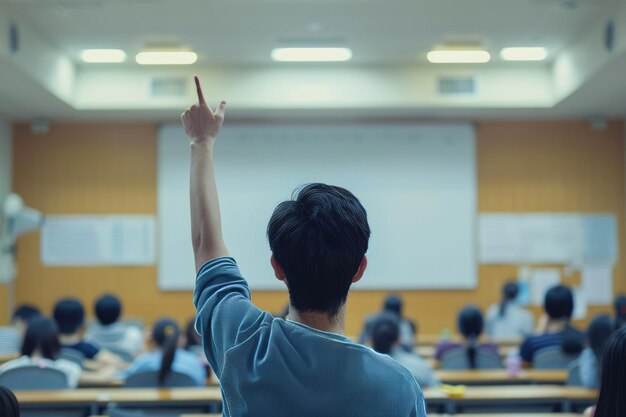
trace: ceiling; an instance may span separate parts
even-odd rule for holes
[[[69,60],[76,69],[75,97],[80,97],[80,80],[93,72],[111,71],[110,79],[132,79],[159,70],[137,66],[133,55],[148,46],[178,46],[196,51],[200,58],[193,71],[206,71],[230,84],[222,89],[225,96],[235,95],[230,89],[237,80],[228,78],[229,68],[247,68],[266,67],[279,72],[282,64],[270,62],[270,52],[274,47],[322,45],[351,47],[354,59],[347,65],[374,71],[379,67],[399,67],[425,71],[433,66],[424,59],[427,51],[440,44],[479,44],[492,52],[493,62],[486,66],[503,73],[499,77],[515,84],[515,74],[541,70],[551,77],[553,63],[593,27],[601,22],[626,0],[229,0],[0,0],[0,18],[3,12],[27,27],[47,45]],[[418,104],[402,97],[402,84],[393,84],[396,91],[383,112],[377,112],[374,100],[356,108],[344,108],[345,114],[358,117],[367,115],[445,117],[575,117],[593,115],[626,116],[626,59],[613,59],[606,67],[593,72],[579,88],[549,106],[493,100],[479,102],[449,101]],[[176,115],[180,106],[176,103],[161,106],[150,103],[129,105],[110,101],[78,104],[56,96],[46,84],[52,78],[44,74],[29,74],[33,69],[3,58],[0,52],[0,116],[12,118],[116,118],[167,119]],[[498,53],[504,46],[545,46],[549,53],[548,61],[540,64],[499,62]],[[116,66],[95,66],[81,63],[77,56],[85,48],[120,48],[128,52],[129,62]],[[233,112],[244,118],[270,111],[259,101],[251,107],[233,105]],[[333,114],[333,101],[317,102],[312,113],[322,117]],[[286,102],[282,114],[297,117],[299,109]],[[425,83],[426,78],[416,78],[405,83]],[[32,85],[32,79],[38,79],[40,84]],[[241,84],[257,85],[246,80]],[[180,70],[187,76],[189,69]]]

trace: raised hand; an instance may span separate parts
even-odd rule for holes
[[[198,99],[198,104],[194,104],[181,115],[181,119],[186,133],[193,143],[198,143],[207,142],[212,144],[217,136],[224,120],[225,109],[226,105],[226,101],[221,101],[216,111],[213,111],[206,103],[202,90],[199,78],[194,76]]]

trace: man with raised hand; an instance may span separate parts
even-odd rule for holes
[[[269,222],[267,233],[272,253],[270,261],[277,278],[285,283],[291,296],[288,319],[274,318],[251,303],[249,288],[234,259],[229,256],[222,234],[218,195],[213,166],[213,147],[223,122],[226,103],[222,101],[214,112],[206,103],[199,80],[195,77],[199,103],[186,110],[182,117],[185,130],[191,141],[190,185],[192,237],[197,273],[194,301],[197,311],[196,328],[202,336],[204,349],[210,364],[220,378],[225,416],[259,416],[282,417],[304,416],[381,417],[421,417],[426,415],[422,393],[412,374],[387,356],[355,343],[343,335],[345,324],[345,306],[350,285],[361,278],[367,266],[366,254],[370,233],[366,211],[355,196],[343,188],[322,184],[310,184],[296,191],[292,199],[278,204]]]

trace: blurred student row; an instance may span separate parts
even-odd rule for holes
[[[192,386],[204,386],[211,371],[200,345],[200,339],[193,326],[195,321],[190,319],[183,333],[175,320],[164,318],[156,321],[147,335],[142,324],[121,320],[122,304],[115,295],[104,295],[97,300],[94,306],[96,321],[85,328],[85,309],[79,300],[70,298],[58,301],[53,310],[52,318],[44,317],[36,307],[28,305],[17,307],[13,314],[11,327],[0,328],[0,355],[18,357],[0,366],[0,384],[10,387],[22,384],[19,371],[35,366],[41,369],[53,369],[65,375],[66,388],[74,388],[80,385],[105,385],[112,381],[126,380],[126,386],[140,385],[151,386],[165,385],[165,381],[177,376],[183,378],[179,385]]]
[[[488,308],[485,318],[478,307],[469,304],[458,313],[457,326],[459,336],[455,341],[444,335],[434,349],[434,363],[419,355],[416,346],[418,325],[403,316],[402,301],[397,295],[386,298],[382,311],[367,318],[358,341],[370,346],[379,353],[388,355],[410,370],[423,388],[438,386],[439,382],[433,368],[438,366],[443,370],[490,369],[506,368],[512,376],[525,367],[539,369],[569,369],[569,382],[591,388],[598,388],[598,369],[604,347],[612,333],[626,322],[626,297],[620,295],[615,302],[615,318],[603,314],[594,318],[585,333],[571,324],[574,303],[572,291],[561,284],[552,288],[545,294],[544,313],[536,327],[533,315],[517,303],[518,285],[511,281],[504,286],[502,300]],[[94,306],[96,321],[85,328],[85,310],[77,299],[61,299],[54,308],[52,318],[43,317],[36,307],[26,305],[18,307],[13,314],[12,327],[0,328],[0,355],[13,355],[17,357],[0,366],[0,385],[12,386],[19,370],[32,367],[53,369],[66,375],[67,387],[106,385],[112,381],[125,381],[123,386],[204,386],[211,372],[191,318],[182,332],[176,321],[166,318],[158,320],[145,336],[142,324],[121,320],[122,304],[115,295],[104,295],[97,300]],[[519,346],[504,352],[498,341],[516,340],[523,341]],[[286,308],[280,316],[285,319],[289,313]]]

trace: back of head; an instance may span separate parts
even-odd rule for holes
[[[170,374],[175,357],[179,339],[180,337],[180,329],[177,323],[173,319],[165,318],[157,321],[154,325],[152,335],[154,343],[159,347],[162,352],[162,361],[158,376],[158,381],[160,385],[164,384],[166,377]]]
[[[558,285],[549,289],[546,293],[544,303],[544,309],[551,320],[564,320],[569,321],[572,315],[574,307],[574,302],[573,295],[570,289],[562,285]]]
[[[19,404],[16,397],[11,390],[3,386],[0,386],[0,415],[3,417],[20,417],[20,409]]]
[[[38,308],[34,306],[27,304],[23,304],[14,309],[12,316],[12,321],[21,321],[25,323],[29,323],[33,319],[40,316],[41,314]]]
[[[372,327],[372,338],[373,348],[376,352],[384,354],[390,354],[394,346],[398,343],[400,335],[400,325],[398,316],[394,313],[388,312],[383,312],[376,318]]]
[[[616,323],[615,323],[618,328],[626,325],[626,295],[621,295],[616,298],[614,303],[615,313],[615,319]]]
[[[188,320],[185,330],[185,349],[189,350],[192,346],[200,346],[202,343],[200,336],[195,328],[195,317]]]
[[[292,306],[300,312],[322,312],[332,318],[337,314],[345,302],[353,278],[357,273],[368,247],[370,232],[365,209],[353,194],[342,188],[319,183],[314,183],[297,190],[291,200],[280,203],[276,208],[268,224],[267,235],[274,258],[280,265],[285,276]]]
[[[55,306],[53,314],[55,320],[59,328],[60,333],[63,335],[71,335],[77,333],[82,327],[84,320],[84,308],[79,300],[71,298],[59,300]]]
[[[596,410],[595,417],[605,417],[626,416],[626,382],[626,328],[621,328],[612,335],[605,348],[602,363],[600,392]]]
[[[43,357],[50,360],[56,360],[61,348],[59,337],[59,331],[55,322],[51,319],[43,317],[37,317],[30,322],[25,333],[22,345],[21,354],[30,357],[37,352]]]
[[[466,348],[466,351],[471,370],[477,368],[477,352],[478,346],[477,341],[483,331],[484,323],[482,314],[479,308],[472,305],[468,305],[459,312],[457,323],[459,331],[469,342]]]
[[[500,309],[499,313],[500,317],[504,317],[506,313],[507,308],[509,304],[515,301],[518,295],[519,291],[519,287],[517,283],[513,281],[509,281],[503,286],[502,291],[502,300],[500,305]]]
[[[384,307],[384,311],[393,313],[400,317],[402,316],[402,310],[403,304],[401,298],[395,295],[390,295],[385,299],[383,309]]]
[[[591,348],[599,363],[601,363],[605,347],[608,341],[615,329],[614,323],[610,316],[606,315],[598,315],[591,321],[587,330],[587,336],[590,348]]]
[[[117,322],[122,312],[122,305],[119,299],[115,295],[107,294],[102,296],[96,301],[94,310],[98,321],[101,325],[106,326]]]

